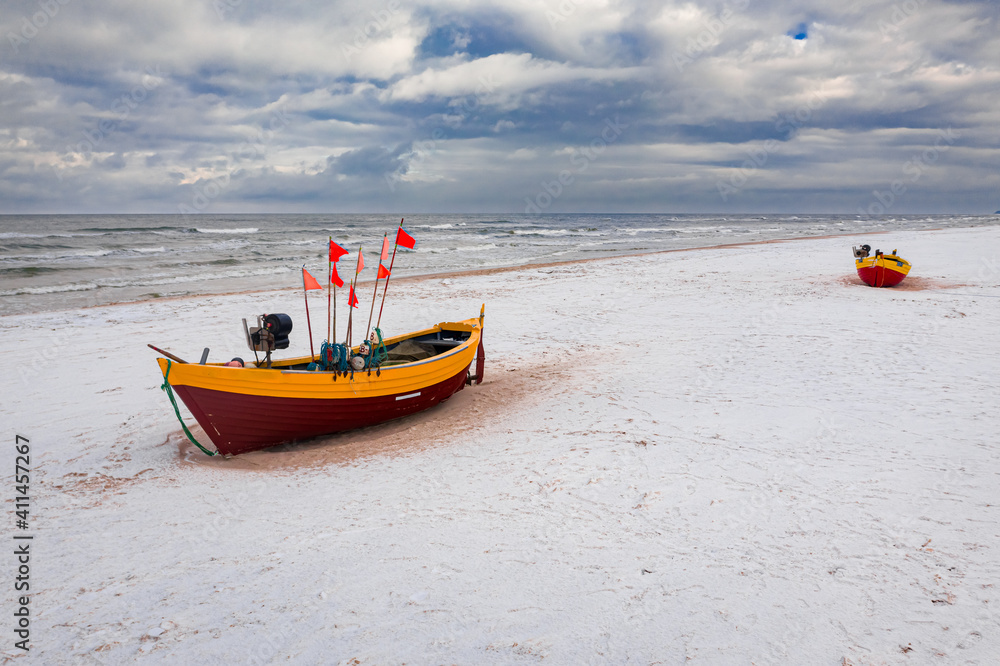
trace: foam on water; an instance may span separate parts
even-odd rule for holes
[[[197,228],[193,229],[198,233],[211,234],[249,234],[258,232],[260,228],[252,227],[245,228],[225,228],[221,229],[203,228]]]

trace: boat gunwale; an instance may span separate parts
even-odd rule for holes
[[[878,266],[880,261],[885,265],[885,262],[895,263],[901,267],[906,266],[911,266],[910,262],[896,255],[882,255],[860,258],[856,260],[857,267],[861,268]]]
[[[424,359],[382,367],[382,372],[392,369],[408,368],[431,361],[445,358],[455,353],[461,352],[473,339],[472,333],[477,330],[481,332],[478,317],[456,322],[442,322],[428,328],[395,336],[383,342],[388,345],[397,344],[424,335],[447,330],[470,332],[469,338],[449,350]],[[226,362],[200,363],[185,363],[186,370],[191,370],[196,367],[231,370],[257,370],[290,374],[331,374],[335,371],[314,371],[285,369],[291,365],[305,364],[316,361],[318,355],[294,357],[273,362],[271,368],[264,367],[262,361],[247,362],[243,367],[228,366]],[[350,348],[352,353],[356,353],[359,345],[355,345]]]
[[[378,368],[383,373],[391,370],[408,368],[444,359],[450,356],[464,351],[472,341],[472,336],[467,340],[463,341],[460,345],[449,350],[424,359],[388,366]],[[301,374],[316,375],[333,374],[340,371],[324,370],[283,370],[272,368],[272,370],[277,370],[282,374]],[[353,371],[356,372],[367,372],[367,369]],[[266,370],[266,368],[252,368],[255,369],[262,369]]]
[[[173,364],[181,376],[170,375],[170,384],[175,387],[186,386],[237,394],[279,397],[294,397],[337,400],[348,396],[338,395],[275,395],[290,390],[293,394],[331,391],[338,393],[342,390],[328,384],[329,379],[333,376],[335,385],[337,373],[329,372],[284,369],[280,366],[269,369],[254,366],[242,368],[228,367],[223,364],[186,364]],[[468,357],[470,363],[474,358],[476,346],[482,339],[482,329],[478,317],[460,322],[447,322],[391,339],[400,341],[445,330],[469,332],[469,337],[458,345],[432,357],[383,368],[377,377],[372,377],[369,370],[354,371],[344,387],[356,395],[360,392],[368,397],[393,394],[429,385],[445,374],[451,374],[452,365],[457,373],[464,357]],[[282,361],[282,365],[308,362],[309,356]],[[163,373],[166,377],[169,360],[161,357],[157,359]],[[232,370],[252,370],[260,372],[216,372],[221,369]],[[286,382],[283,389],[279,387],[278,382]],[[355,374],[362,376],[356,380]]]

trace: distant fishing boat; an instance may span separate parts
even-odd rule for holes
[[[911,267],[910,263],[898,256],[895,249],[888,255],[876,249],[874,256],[870,256],[871,246],[867,244],[852,248],[856,261],[856,269],[859,276],[867,285],[874,287],[890,287],[898,285],[908,274]]]
[[[285,347],[292,324],[288,315],[261,316],[262,326],[246,331],[251,349],[267,351],[267,358],[244,364],[240,358],[226,363],[189,363],[154,347],[168,358],[157,358],[164,380],[163,388],[178,395],[213,442],[219,453],[228,456],[261,449],[283,442],[296,441],[372,425],[414,414],[443,402],[469,384],[482,382],[485,357],[483,343],[484,305],[478,318],[438,324],[430,328],[350,348],[324,343],[318,355],[271,362],[270,349]],[[194,443],[211,456],[215,453],[203,448],[187,433]],[[475,360],[475,375],[468,370]]]

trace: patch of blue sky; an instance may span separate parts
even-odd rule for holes
[[[445,57],[457,54],[467,54],[473,58],[481,58],[500,53],[519,53],[532,52],[530,46],[521,36],[513,19],[503,14],[494,13],[490,16],[465,17],[452,20],[431,29],[417,50],[422,57]]]

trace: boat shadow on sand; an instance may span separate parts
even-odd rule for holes
[[[893,291],[903,291],[907,292],[912,291],[941,290],[962,288],[970,286],[966,284],[946,282],[945,280],[928,277],[910,276],[900,284],[884,288]],[[870,290],[872,288],[863,281],[856,275],[850,276],[842,276],[834,279],[833,281],[842,285],[852,287],[863,287]]]
[[[444,402],[425,411],[381,424],[297,442],[279,444],[275,446],[226,458],[220,456],[208,457],[191,444],[180,430],[171,433],[163,444],[174,446],[183,462],[211,468],[239,471],[293,471],[300,468],[355,464],[374,456],[403,456],[451,445],[473,437],[480,430],[491,431],[502,427],[519,405],[542,392],[551,395],[556,386],[565,384],[574,372],[574,364],[533,366],[529,371],[516,368],[498,368],[492,378],[488,375],[477,391],[462,390]],[[190,429],[197,440],[205,442],[209,439],[199,425]]]

